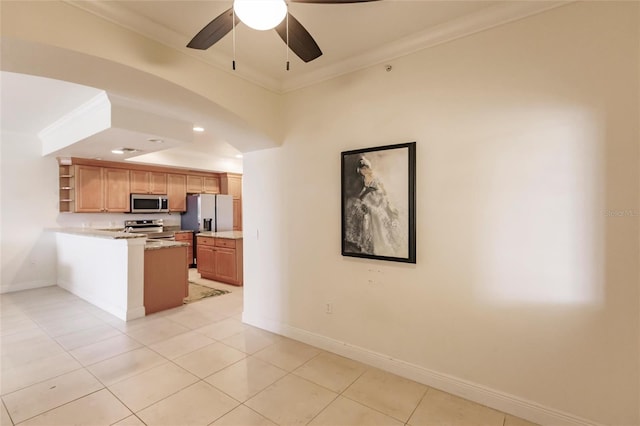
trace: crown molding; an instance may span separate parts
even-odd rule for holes
[[[574,2],[575,0],[529,1],[501,1],[490,7],[411,35],[397,41],[389,43],[359,55],[296,76],[292,76],[282,81],[265,75],[255,68],[243,66],[241,70],[231,71],[228,59],[221,55],[212,53],[204,57],[196,52],[186,51],[182,45],[177,45],[175,40],[183,40],[185,36],[141,15],[135,14],[120,7],[117,2],[108,1],[78,2],[63,0],[68,4],[104,19],[126,29],[158,42],[234,76],[240,78],[276,93],[284,93],[292,91],[391,60],[431,47],[521,19]]]
[[[542,1],[538,2],[516,1],[501,2],[493,6],[411,35],[397,41],[386,44],[378,48],[302,75],[298,77],[294,77],[284,82],[280,89],[283,93],[295,90],[349,73],[376,65],[460,38],[537,14],[561,6],[571,3],[575,0],[568,1]]]
[[[38,137],[42,140],[46,140],[59,131],[64,127],[73,126],[77,120],[81,120],[88,115],[93,114],[98,114],[103,111],[108,111],[108,115],[110,115],[111,107],[111,103],[107,94],[105,91],[101,91],[91,99],[69,112],[38,132]]]
[[[68,0],[63,0],[64,3],[94,15],[111,23],[164,45],[192,58],[210,65],[223,72],[238,77],[276,93],[281,92],[280,82],[251,67],[243,65],[242,70],[232,70],[229,59],[220,54],[210,53],[205,57],[198,51],[184,49],[188,41],[182,44],[177,44],[175,40],[184,40],[185,36],[144,16],[124,10],[116,1],[90,1],[79,2]]]

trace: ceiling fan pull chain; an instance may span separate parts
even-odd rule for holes
[[[286,20],[286,46],[286,60],[287,58],[286,65],[286,70],[288,71],[290,70],[289,51],[289,14],[287,11]]]
[[[236,54],[236,36],[235,29],[236,25],[235,20],[235,11],[232,7],[232,31],[233,49],[233,53],[232,68],[235,72],[236,68],[236,60],[235,62]]]

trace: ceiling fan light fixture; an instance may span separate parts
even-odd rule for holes
[[[285,17],[287,13],[287,6],[284,0],[234,0],[233,7],[236,15],[243,23],[252,28],[258,30],[269,30],[275,28]]]

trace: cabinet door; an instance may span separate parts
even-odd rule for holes
[[[226,194],[233,195],[234,199],[242,198],[242,176],[233,174],[221,174],[221,193]]]
[[[129,170],[119,169],[103,168],[104,188],[104,198],[105,210],[109,212],[130,212],[130,179]]]
[[[184,232],[180,233],[175,233],[175,240],[181,242],[189,244],[187,248],[187,261],[188,265],[192,265],[194,263],[193,254],[193,232]]]
[[[238,230],[238,231],[242,230],[242,200],[240,199],[233,199],[233,230]]]
[[[202,193],[203,191],[203,177],[201,176],[195,176],[187,175],[187,193]]]
[[[214,252],[215,274],[218,279],[225,282],[237,282],[236,249],[223,248],[217,247]]]
[[[220,192],[220,181],[218,177],[204,177],[203,180],[203,192],[209,194],[219,194]]]
[[[186,211],[186,197],[187,193],[186,188],[186,175],[169,174],[167,178],[168,184],[167,191],[169,202],[169,211],[183,212]]]
[[[202,275],[213,276],[215,273],[215,251],[216,251],[213,247],[202,245],[197,245],[197,268],[198,272]]]
[[[130,170],[130,189],[131,193],[138,194],[145,194],[149,193],[149,172],[133,170]]]
[[[167,173],[149,172],[149,192],[152,194],[158,194],[162,195],[167,194]]]
[[[103,195],[103,176],[101,167],[91,166],[80,165],[75,166],[76,188],[76,197],[75,212],[101,212],[104,210]]]

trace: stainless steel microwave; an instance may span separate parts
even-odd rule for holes
[[[131,194],[131,213],[162,213],[169,212],[167,195],[134,194]]]

